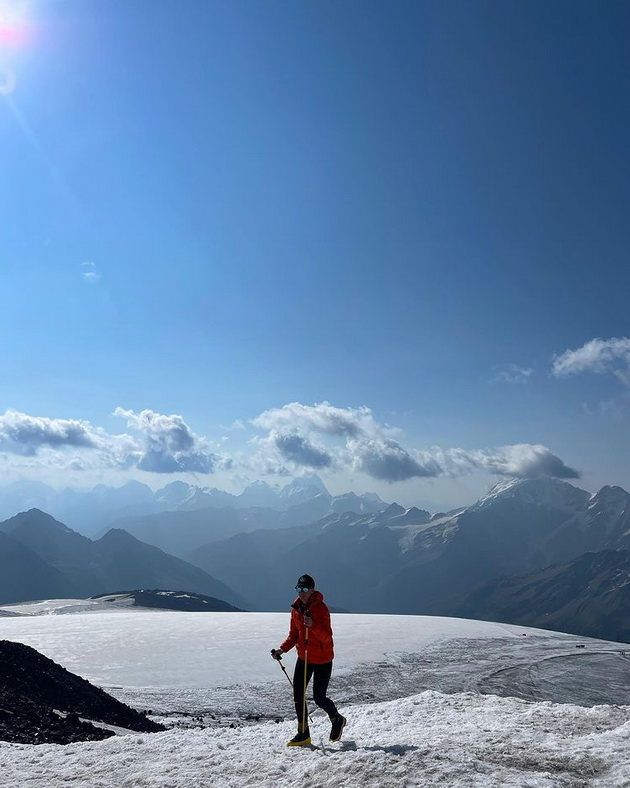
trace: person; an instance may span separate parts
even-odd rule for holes
[[[294,700],[298,722],[298,731],[295,737],[288,742],[288,746],[307,746],[312,743],[308,723],[305,695],[309,681],[313,676],[313,698],[316,704],[328,714],[331,722],[330,741],[340,741],[347,719],[339,713],[335,704],[327,695],[327,691],[332,672],[334,653],[333,636],[329,610],[324,601],[324,597],[315,587],[315,582],[310,575],[306,574],[299,578],[296,585],[297,597],[291,607],[290,627],[288,636],[278,649],[271,649],[272,657],[278,660],[295,646],[298,654],[293,679]]]

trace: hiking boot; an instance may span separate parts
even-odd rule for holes
[[[311,737],[308,729],[304,732],[298,732],[287,744],[288,747],[294,747],[307,746],[311,745]]]
[[[332,725],[330,735],[330,741],[335,742],[341,740],[342,733],[347,721],[346,718],[341,715],[331,718]]]

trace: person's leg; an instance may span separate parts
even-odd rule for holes
[[[293,690],[296,713],[298,721],[298,729],[301,733],[308,729],[308,709],[304,701],[304,660],[298,658],[296,661],[293,679]],[[307,679],[306,683],[308,684],[313,674],[313,664],[307,664]],[[302,720],[303,711],[306,715]]]
[[[314,665],[313,696],[314,702],[327,713],[331,720],[337,717],[339,713],[334,702],[327,696],[327,691],[332,672],[333,663],[331,662],[322,664]]]

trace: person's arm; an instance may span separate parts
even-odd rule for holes
[[[321,602],[320,604],[315,605],[311,613],[312,623],[310,627],[310,632],[318,639],[325,642],[332,639],[332,630],[329,610],[325,603]]]
[[[299,632],[293,611],[292,610],[290,622],[290,628],[288,636],[280,646],[279,650],[285,653],[292,649],[298,641],[299,637]]]

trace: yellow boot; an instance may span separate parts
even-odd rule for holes
[[[303,732],[298,732],[287,744],[288,747],[296,747],[307,746],[311,745],[311,738],[310,733],[308,728]]]

